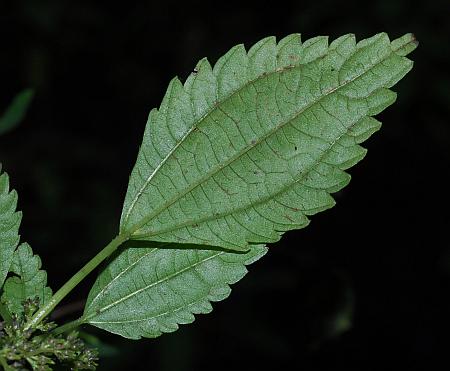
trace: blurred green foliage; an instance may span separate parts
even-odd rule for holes
[[[31,89],[25,89],[16,95],[4,112],[0,117],[0,135],[4,134],[12,130],[19,125],[19,124],[24,118],[29,106],[31,103],[35,92]]]

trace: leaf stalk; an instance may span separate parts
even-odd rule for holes
[[[62,286],[43,307],[38,310],[30,320],[25,327],[25,330],[36,327],[44,318],[48,316],[59,303],[90,273],[116,250],[124,242],[129,239],[129,235],[123,234],[119,234],[95,256]]]
[[[63,333],[65,332],[69,332],[75,329],[81,325],[82,325],[84,320],[82,316],[81,318],[78,319],[67,323],[54,329],[51,331],[54,335],[58,335]]]

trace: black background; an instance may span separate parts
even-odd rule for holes
[[[247,47],[268,35],[282,36],[301,31],[304,39],[324,34],[334,38],[352,31],[359,40],[384,30],[394,38],[413,31],[421,44],[411,57],[416,62],[413,71],[393,89],[399,93],[397,103],[378,116],[384,128],[364,145],[370,150],[365,160],[350,171],[354,179],[348,187],[336,195],[337,207],[314,217],[309,228],[289,233],[262,260],[250,267],[250,274],[235,286],[230,298],[216,305],[212,314],[199,316],[194,324],[154,340],[129,341],[91,328],[85,329],[105,343],[100,370],[261,370],[345,370],[434,369],[441,360],[448,367],[450,315],[450,247],[447,236],[450,227],[447,173],[450,155],[449,99],[449,2],[428,1],[413,5],[411,1],[335,2],[329,0],[261,3],[250,6],[230,3],[170,2],[113,2],[73,0],[0,0],[0,112],[15,94],[24,87],[33,87],[37,94],[25,121],[13,132],[0,137],[0,158],[20,196],[20,207],[24,212],[21,234],[41,256],[52,287],[56,289],[115,235],[128,179],[141,139],[149,110],[159,104],[170,79],[177,74],[183,81],[201,57],[207,56],[213,62],[235,44],[243,42]],[[62,303],[76,310],[78,301],[86,296],[95,274]],[[343,317],[352,324],[345,332],[338,329]]]

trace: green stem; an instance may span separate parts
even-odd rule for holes
[[[37,311],[25,327],[25,330],[35,327],[47,316],[48,316],[55,307],[91,272],[101,263],[107,258],[124,242],[128,240],[129,236],[120,234],[115,238],[83,267],[55,293],[47,304]]]
[[[51,333],[55,335],[57,335],[62,334],[62,333],[71,331],[83,324],[84,320],[83,318],[79,318],[79,319],[69,322],[52,330]]]
[[[0,364],[4,369],[6,371],[15,370],[10,366],[8,365],[6,359],[2,356],[0,356]]]
[[[12,317],[10,312],[6,305],[2,302],[0,302],[0,314],[5,322],[9,324],[13,323],[12,322]]]

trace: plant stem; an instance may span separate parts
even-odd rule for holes
[[[51,333],[55,334],[53,335],[58,335],[62,333],[70,331],[78,327],[83,324],[84,319],[82,317],[78,319],[67,323],[52,330]]]
[[[0,364],[4,369],[6,371],[15,370],[10,366],[8,365],[6,359],[2,356],[0,356]]]
[[[9,324],[13,323],[12,322],[12,317],[10,312],[6,305],[2,302],[0,302],[0,314],[5,322]]]
[[[47,316],[48,316],[55,307],[62,300],[91,272],[108,257],[124,242],[130,237],[127,235],[120,234],[115,238],[84,266],[55,293],[47,304],[37,311],[25,327],[25,330],[35,327]]]

